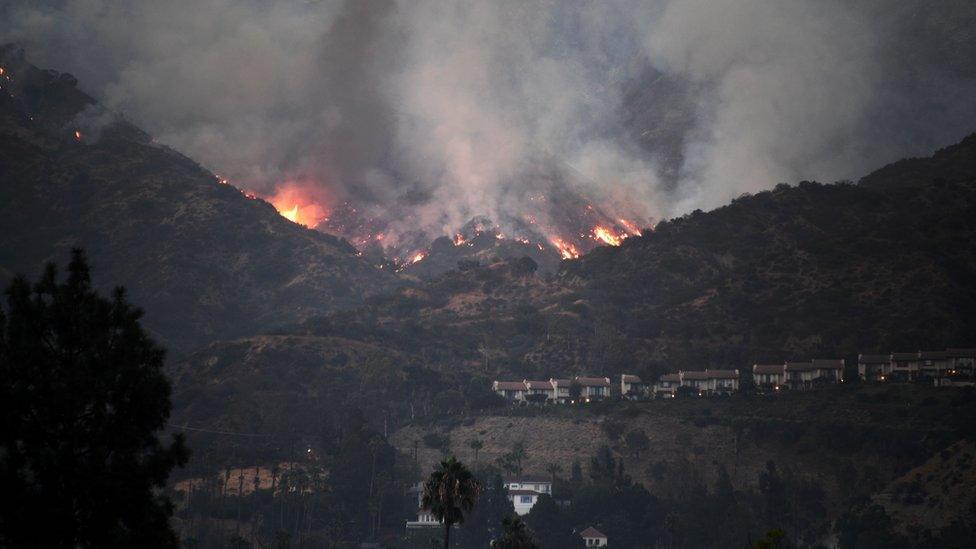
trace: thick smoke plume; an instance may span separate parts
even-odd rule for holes
[[[450,234],[474,215],[513,219],[526,212],[528,196],[540,178],[557,179],[611,211],[624,208],[640,218],[662,217],[719,205],[740,194],[768,188],[781,181],[849,179],[899,156],[925,153],[976,129],[976,11],[971,2],[926,0],[849,2],[841,0],[508,1],[286,0],[55,0],[15,1],[5,3],[0,41],[20,43],[34,63],[75,73],[84,88],[167,143],[239,185],[269,196],[286,189],[329,208],[347,200],[393,221],[391,236],[422,228],[433,234]],[[664,173],[662,154],[641,137],[654,134],[676,145],[678,170]],[[690,116],[675,116],[675,105],[684,106]]]

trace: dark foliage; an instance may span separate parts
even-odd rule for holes
[[[130,306],[122,289],[118,288],[110,301],[102,298],[92,289],[89,267],[82,251],[74,250],[65,281],[58,282],[54,265],[50,265],[33,289],[24,278],[17,278],[7,291],[7,316],[0,310],[0,436],[0,547],[49,547],[178,546],[177,539],[168,522],[172,509],[170,501],[159,493],[172,469],[187,462],[188,453],[179,435],[166,445],[155,434],[164,427],[170,411],[170,386],[162,371],[164,353],[140,326],[141,311]]]

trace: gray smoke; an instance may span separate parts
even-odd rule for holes
[[[556,161],[575,174],[571,184],[601,204],[625,205],[640,216],[661,217],[717,206],[740,194],[768,188],[781,181],[850,179],[899,156],[925,154],[976,129],[976,11],[971,2],[926,0],[904,2],[823,0],[519,1],[354,0],[330,2],[290,0],[69,0],[41,2],[15,1],[0,9],[5,21],[0,40],[21,43],[35,63],[75,73],[84,88],[158,137],[239,185],[270,195],[283,182],[303,186],[328,205],[344,200],[373,205],[379,211],[410,202],[417,216],[394,226],[394,233],[420,228],[448,234],[476,214],[499,218],[525,209],[524,186],[541,163]],[[681,153],[676,178],[662,173],[659,152],[640,139],[652,134],[676,144]],[[682,97],[665,97],[660,77],[681,83]],[[675,117],[673,105],[686,104],[690,117]]]

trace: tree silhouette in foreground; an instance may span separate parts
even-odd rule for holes
[[[531,534],[522,519],[518,517],[508,517],[503,520],[503,536],[499,539],[492,542],[492,549],[537,549],[537,545],[534,542]]]
[[[440,464],[431,474],[424,484],[424,490],[422,498],[422,506],[430,511],[434,517],[443,522],[445,526],[444,543],[445,549],[449,548],[451,527],[455,524],[464,524],[464,513],[470,513],[477,501],[481,488],[479,483],[468,469],[453,456]]]
[[[166,446],[154,434],[164,427],[170,411],[170,386],[162,371],[164,351],[154,343],[140,325],[141,311],[129,305],[121,288],[116,289],[110,302],[92,290],[89,268],[83,252],[74,249],[65,282],[59,283],[54,265],[48,265],[39,282],[32,287],[22,276],[14,280],[7,291],[7,311],[0,310],[0,463],[0,547],[97,547],[120,546],[158,547],[177,546],[179,540],[168,524],[173,505],[159,493],[173,467],[185,464],[188,453],[179,434]]]

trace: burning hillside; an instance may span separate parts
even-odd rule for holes
[[[593,197],[586,197],[572,188],[579,187],[570,170],[548,161],[543,169],[531,170],[519,180],[517,199],[508,202],[505,209],[496,208],[492,217],[471,212],[460,227],[441,220],[431,221],[432,202],[422,199],[407,200],[391,205],[357,203],[350,200],[334,201],[315,183],[288,182],[277,186],[273,194],[263,197],[289,220],[323,232],[342,236],[376,265],[399,271],[407,270],[421,277],[434,276],[457,266],[458,261],[476,261],[485,263],[495,259],[528,256],[534,259],[544,271],[554,271],[561,259],[574,259],[598,246],[620,246],[628,237],[641,235],[641,227],[651,227],[652,221],[633,212],[634,207],[622,207],[609,201],[604,205]]]

